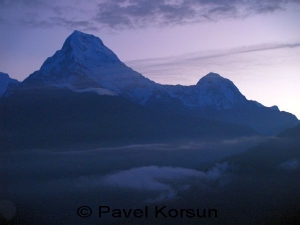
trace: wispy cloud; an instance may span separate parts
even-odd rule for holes
[[[175,167],[165,167],[151,166],[135,168],[128,170],[122,171],[112,174],[107,175],[102,178],[101,182],[109,186],[123,188],[134,189],[140,191],[157,191],[161,193],[155,198],[146,200],[149,202],[154,202],[172,199],[176,198],[178,193],[181,191],[189,189],[191,179],[206,183],[220,180],[228,168],[227,162],[222,164],[217,164],[210,170],[206,172],[190,169]]]
[[[33,27],[40,27],[45,28],[54,27],[66,27],[72,29],[94,30],[98,28],[106,27],[116,29],[140,28],[149,27],[161,27],[221,20],[231,18],[244,18],[259,14],[271,13],[277,11],[286,9],[287,5],[291,3],[299,4],[300,2],[296,0],[278,0],[250,1],[230,0],[226,1],[220,0],[154,0],[150,1],[140,0],[104,0],[100,1],[92,0],[85,1],[81,0],[71,1],[70,0],[62,1],[54,0],[50,2],[43,0],[20,1],[10,0],[2,0],[0,3],[0,13],[8,19],[0,22],[1,24],[10,23],[19,23]],[[28,13],[39,13],[38,17],[27,18]]]
[[[159,58],[155,58],[136,60],[127,61],[126,63],[134,64],[137,63],[150,63],[163,65],[164,64],[175,63],[184,61],[188,61],[195,60],[211,58],[227,56],[231,55],[261,51],[289,48],[295,48],[300,47],[300,42],[294,42],[296,43],[291,43],[269,44],[265,44],[250,46],[243,47],[231,49],[215,51],[199,52],[169,57]]]
[[[279,165],[280,168],[286,170],[298,170],[300,167],[300,161],[296,159],[291,159],[289,160],[284,162]]]
[[[261,53],[267,55],[272,55],[272,51],[279,50],[295,50],[300,48],[300,42],[294,42],[292,43],[273,43],[248,46],[229,49],[210,51],[203,51],[169,57],[144,59],[138,60],[126,61],[127,65],[156,81],[156,82],[169,84],[165,81],[165,77],[172,77],[171,80],[180,84],[191,84],[191,77],[195,76],[195,82],[197,82],[200,76],[212,71],[216,72],[220,71],[224,74],[228,71],[233,71],[233,68],[238,67],[245,73],[251,64],[255,64],[255,67],[268,62],[271,58],[265,58],[261,59],[260,56],[252,57],[252,55]],[[275,60],[281,60],[284,56],[278,57],[278,53],[272,58]],[[189,70],[188,79],[181,75],[187,73]],[[298,60],[296,59],[286,59],[284,60]],[[294,54],[289,54],[290,58]]]

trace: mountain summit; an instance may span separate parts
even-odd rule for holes
[[[186,106],[190,108],[203,110],[208,108],[218,110],[218,111],[240,107],[242,105],[247,104],[247,100],[240,92],[233,82],[228,79],[224,78],[218,74],[211,72],[200,79],[196,85],[188,86],[183,86],[179,85],[175,86],[166,86],[167,89],[172,96],[179,99]]]
[[[108,48],[104,45],[101,39],[92,35],[86,34],[79,31],[74,31],[65,41],[61,50],[57,51],[53,56],[48,58],[43,64],[40,69],[29,76],[24,82],[25,84],[36,83],[36,80],[44,84],[61,88],[69,88],[69,89],[81,92],[91,90],[102,90],[102,93],[113,93],[124,96],[138,102],[145,102],[151,96],[151,91],[157,87],[156,83],[150,80],[128,67]]]
[[[196,85],[201,91],[202,96],[212,95],[215,101],[218,105],[222,105],[223,108],[233,108],[237,106],[244,105],[246,104],[246,99],[241,93],[237,87],[235,86],[233,82],[228,79],[225,78],[216,73],[211,72],[205,76],[200,79]]]
[[[203,77],[198,81],[197,85],[202,85],[211,84],[215,83],[215,84],[223,82],[225,80],[229,81],[229,80],[224,78],[218,74],[213,72],[211,72],[209,73]]]
[[[296,125],[299,122],[295,116],[289,113],[281,112],[275,107],[272,108],[266,107],[257,102],[248,100],[229,79],[224,78],[218,74],[212,72],[201,78],[196,85],[187,86],[177,85],[162,85],[150,80],[127,66],[119,59],[115,53],[105,46],[101,39],[92,35],[78,31],[74,31],[65,41],[61,49],[56,52],[52,57],[47,58],[39,70],[33,73],[19,85],[20,89],[29,89],[45,87],[49,87],[59,89],[68,89],[77,92],[95,92],[100,95],[117,95],[131,101],[135,104],[141,104],[155,111],[178,115],[202,117],[221,121],[246,125],[261,133],[268,133],[271,129],[274,134],[286,128]]]
[[[111,63],[121,63],[117,56],[109,49],[104,45],[101,39],[93,35],[89,35],[79,31],[75,30],[66,40],[63,45],[62,50],[63,53],[72,52],[72,56],[74,57],[75,62],[84,62],[89,63],[90,60],[96,65]]]

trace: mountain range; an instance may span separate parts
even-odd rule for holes
[[[147,78],[125,65],[98,37],[75,30],[66,40],[61,48],[51,57],[47,58],[39,70],[31,74],[22,82],[11,79],[5,74],[1,73],[0,101],[1,107],[5,109],[3,113],[5,136],[10,135],[8,139],[16,138],[17,128],[27,132],[20,142],[24,144],[25,140],[31,135],[40,136],[40,142],[50,134],[58,138],[57,133],[61,132],[62,137],[73,129],[69,142],[73,138],[82,138],[86,141],[92,137],[105,139],[108,135],[112,139],[117,137],[125,139],[132,137],[139,139],[148,138],[189,136],[198,137],[208,134],[215,136],[219,133],[223,135],[230,133],[236,135],[246,135],[263,134],[274,135],[287,128],[298,125],[299,121],[294,115],[286,112],[280,111],[277,106],[266,107],[255,101],[248,100],[238,89],[233,82],[215,73],[210,73],[200,79],[196,85],[187,86],[177,85],[161,85]],[[50,124],[57,124],[52,128]]]

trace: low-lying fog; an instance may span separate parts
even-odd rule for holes
[[[299,194],[295,192],[300,185],[300,180],[295,178],[299,173],[300,163],[299,159],[290,159],[278,165],[278,169],[271,176],[253,176],[253,173],[245,174],[240,174],[231,162],[226,161],[227,157],[246,151],[264,139],[260,137],[227,140],[193,141],[170,143],[144,144],[117,147],[93,148],[87,149],[83,147],[63,149],[37,149],[5,152],[1,152],[1,164],[0,168],[1,180],[0,204],[1,220],[4,224],[141,224],[236,224],[257,224],[261,221],[273,222],[282,221],[285,214],[284,210],[299,209]],[[184,209],[216,209],[218,213],[217,218],[199,218],[183,212],[183,218],[164,218],[163,214],[156,218],[153,211],[155,206],[161,207],[166,206],[166,211],[173,208],[177,210]],[[108,206],[112,209],[144,209],[149,206],[149,213],[148,217],[137,218],[131,214],[127,217],[115,218],[108,212],[99,218],[99,206]],[[82,218],[78,209],[82,206],[87,206],[92,210],[92,214],[87,218]],[[292,211],[291,215],[297,214]]]

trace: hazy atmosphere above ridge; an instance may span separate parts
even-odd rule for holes
[[[189,85],[196,84],[202,76],[212,71],[218,73],[232,81],[248,99],[254,99],[267,106],[278,105],[280,110],[291,112],[300,117],[300,107],[298,101],[300,97],[300,91],[298,87],[300,68],[299,62],[300,52],[300,33],[298,26],[300,6],[299,1],[268,0],[261,2],[231,0],[227,1],[180,0],[146,1],[127,0],[77,1],[51,1],[37,0],[28,2],[4,0],[0,2],[0,71],[20,81],[24,80],[31,73],[39,69],[44,61],[56,51],[61,48],[64,41],[75,29],[100,37],[106,46],[113,50],[122,62],[150,79],[163,84],[178,84]]]

